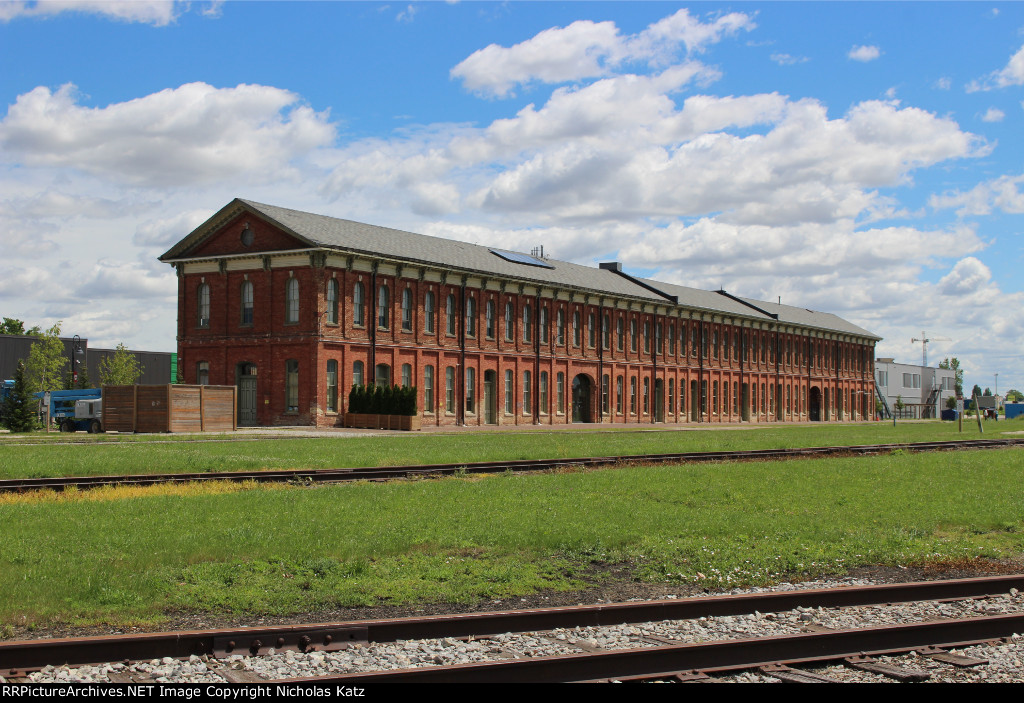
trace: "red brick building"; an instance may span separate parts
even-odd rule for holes
[[[878,337],[834,315],[632,277],[617,262],[591,267],[327,217],[236,199],[160,257],[178,272],[178,362],[183,382],[239,386],[239,424],[342,426],[349,388],[355,383],[391,383],[416,386],[424,425],[499,424],[754,422],[869,419],[874,413],[873,358]]]

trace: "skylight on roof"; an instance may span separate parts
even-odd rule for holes
[[[489,249],[490,252],[503,259],[510,262],[552,269],[554,269],[554,266],[537,257],[517,252],[512,252],[493,249]]]

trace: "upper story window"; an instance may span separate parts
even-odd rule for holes
[[[531,308],[529,304],[523,305],[523,342],[531,342]]]
[[[513,341],[515,332],[514,328],[515,320],[514,307],[512,301],[507,301],[505,308],[505,340],[510,342]]]
[[[365,326],[366,307],[365,290],[361,281],[354,284],[353,293],[353,324],[357,326]]]
[[[476,334],[476,325],[475,298],[471,296],[466,299],[466,335],[474,338]]]
[[[435,297],[433,291],[427,291],[425,298],[425,303],[424,307],[425,315],[425,331],[428,333],[433,333],[435,329]]]
[[[557,345],[561,346],[565,346],[565,319],[563,310],[559,309],[557,312],[556,319]]]
[[[602,316],[602,349],[609,349],[610,345],[610,336],[611,332],[609,315],[607,313]]]
[[[297,278],[289,278],[286,287],[286,305],[285,324],[293,324],[299,322],[299,284]]]
[[[404,288],[402,295],[402,329],[406,331],[412,331],[412,291],[408,288]]]
[[[616,324],[617,346],[617,350],[621,352],[624,350],[624,322],[621,316],[617,320]]]
[[[339,285],[337,279],[331,278],[327,284],[326,300],[327,306],[326,316],[328,324],[337,324],[339,316]]]
[[[580,314],[577,310],[573,314],[572,324],[573,328],[573,343],[575,347],[580,347],[582,343],[582,335]]]
[[[548,311],[547,307],[543,307],[540,309],[539,328],[540,341],[543,345],[548,343]]]
[[[456,312],[456,303],[454,294],[449,294],[447,298],[446,308],[447,328],[447,334],[455,336],[457,327]]]
[[[485,334],[488,339],[493,339],[495,332],[495,306],[493,301],[488,301],[486,305],[486,312],[485,316],[486,320],[486,327]]]
[[[201,328],[208,328],[210,325],[210,288],[208,284],[202,283],[198,286],[197,293],[197,326]]]
[[[379,286],[378,297],[378,301],[377,322],[378,328],[385,329],[389,328],[389,315],[390,309],[389,290],[386,284]]]
[[[240,292],[241,304],[240,324],[243,326],[251,326],[254,322],[254,312],[253,285],[251,281],[243,281]]]
[[[630,320],[630,346],[631,352],[637,352],[638,348],[637,331],[637,322],[635,318]]]
[[[593,349],[596,345],[596,319],[594,314],[590,313],[588,316],[588,346]]]

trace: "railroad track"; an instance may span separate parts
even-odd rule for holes
[[[799,448],[696,452],[535,460],[512,460],[485,462],[308,470],[301,469],[220,472],[216,471],[108,476],[26,478],[0,480],[0,493],[47,489],[56,490],[74,487],[80,489],[111,485],[148,485],[162,483],[206,481],[328,483],[367,480],[372,481],[463,474],[541,471],[569,468],[593,468],[621,465],[766,460],[778,460],[843,455],[865,455],[886,453],[899,450],[912,452],[1002,448],[1024,446],[1024,438],[993,439]]]
[[[152,661],[142,665],[116,664],[89,670],[87,680],[139,683],[156,681],[159,665],[196,669],[203,675],[194,681],[350,684],[382,682],[502,682],[701,680],[744,671],[787,681],[822,680],[823,674],[809,669],[836,662],[902,680],[918,680],[931,674],[919,662],[935,661],[949,667],[984,667],[985,659],[948,649],[988,644],[1024,631],[1024,574],[877,586],[856,586],[558,608],[307,625],[27,641],[0,642],[0,675],[10,682],[30,682],[35,671],[52,674],[45,665],[85,665],[129,659]],[[878,660],[911,651],[918,653],[910,663]],[[832,627],[849,621],[870,623],[861,627]],[[470,663],[447,664],[460,658],[478,658]],[[761,628],[749,633],[747,623],[761,622]],[[1012,641],[1024,651],[1024,639]],[[1024,681],[1023,666],[1016,680]]]

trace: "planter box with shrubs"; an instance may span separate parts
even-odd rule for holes
[[[416,406],[416,387],[360,385],[354,385],[349,394],[348,411],[345,415],[345,426],[356,428],[406,430],[421,430],[421,421]]]

